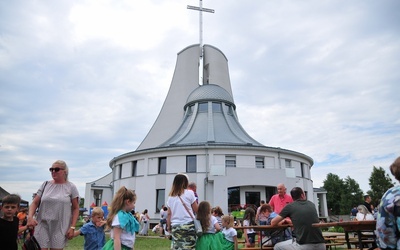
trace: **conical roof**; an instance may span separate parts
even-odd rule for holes
[[[263,146],[248,135],[238,121],[235,109],[236,109],[233,98],[223,87],[215,84],[206,84],[198,87],[188,96],[187,101],[184,107],[185,114],[180,127],[174,135],[160,146],[163,147],[167,146],[192,145],[212,144],[227,145],[246,145]]]

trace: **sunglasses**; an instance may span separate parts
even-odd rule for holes
[[[59,172],[61,170],[65,170],[62,168],[57,167],[55,168],[49,168],[49,171],[52,172]]]

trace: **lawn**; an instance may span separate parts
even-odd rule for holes
[[[157,237],[145,236],[137,236],[136,239],[135,243],[134,248],[138,250],[146,249],[157,250],[163,250],[170,249],[170,247],[171,241],[167,239],[156,236]],[[69,241],[67,245],[64,249],[67,250],[81,250],[83,249],[84,241],[84,237],[82,236],[78,236],[73,239]],[[107,241],[109,237],[107,233]]]

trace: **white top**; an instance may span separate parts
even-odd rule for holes
[[[375,219],[373,215],[370,213],[366,214],[366,215],[362,213],[358,212],[356,216],[356,220],[358,221],[369,220],[373,220]]]
[[[161,208],[160,213],[160,219],[166,218],[167,217],[163,215],[168,213],[166,212],[168,211],[164,211],[163,208]]]
[[[224,235],[225,239],[231,242],[234,242],[234,237],[237,236],[237,231],[232,227],[228,228],[224,228],[222,231],[222,232]]]
[[[248,220],[243,220],[243,226],[250,226],[250,221]],[[254,229],[252,228],[248,229],[246,229],[247,234],[254,233],[255,233]]]
[[[207,229],[206,233],[210,233],[215,234],[216,230],[215,225],[216,223],[217,225],[218,221],[216,217],[211,215],[210,224],[209,228]]]
[[[133,233],[133,234],[124,230],[122,230],[120,237],[121,241],[121,245],[122,244],[128,247],[133,248],[135,241],[135,233]],[[118,214],[116,214],[113,219],[112,223],[112,227],[119,227],[120,223],[119,221]],[[110,234],[110,236],[113,240],[114,238],[114,228],[112,228]]]
[[[167,202],[167,206],[171,211],[171,225],[175,225],[186,224],[192,222],[194,217],[194,214],[191,206],[196,200],[194,193],[192,190],[187,190],[187,188],[181,196],[181,200],[178,196],[174,196],[174,197],[169,196]],[[185,204],[191,214],[190,216],[187,210],[186,210],[181,201],[182,200]]]

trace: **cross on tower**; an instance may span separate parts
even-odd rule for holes
[[[202,0],[199,0],[199,7],[195,6],[187,5],[187,9],[190,9],[199,11],[199,39],[201,51],[200,54],[199,75],[199,81],[202,86],[203,64],[203,53],[204,55],[203,46],[203,37],[202,18],[202,13],[205,12],[213,13],[216,12],[212,9],[204,8],[202,6]]]
[[[199,0],[199,7],[195,6],[187,5],[187,8],[190,9],[199,11],[199,32],[200,46],[202,47],[203,44],[202,39],[202,13],[205,12],[213,13],[216,12],[212,9],[204,8],[202,6],[202,0]]]

